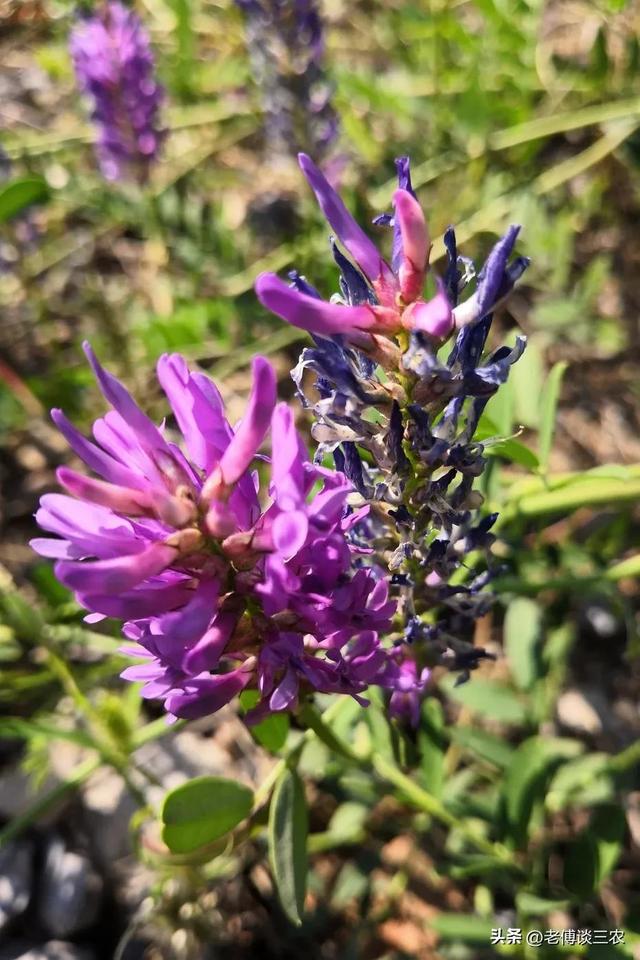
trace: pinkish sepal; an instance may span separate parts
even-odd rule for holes
[[[450,335],[454,328],[454,321],[452,308],[441,281],[438,281],[438,292],[432,299],[426,302],[422,301],[411,304],[403,314],[403,325],[410,330],[419,330],[438,340],[444,340]]]
[[[427,226],[422,209],[417,201],[407,190],[399,189],[394,194],[395,217],[399,225],[402,241],[403,258],[399,272],[400,292],[405,303],[412,303],[419,297],[422,291],[427,271],[430,246],[430,240]]]

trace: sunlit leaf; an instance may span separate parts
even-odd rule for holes
[[[565,739],[534,736],[524,741],[518,748],[507,771],[503,787],[504,813],[509,832],[516,844],[521,845],[527,837],[531,817],[535,804],[541,802],[544,797],[546,782],[555,768],[562,760],[576,757],[583,749],[583,745],[577,741]]]
[[[173,853],[189,853],[223,836],[245,819],[251,811],[253,803],[253,792],[242,784],[223,778],[205,776],[188,781],[168,793],[165,798],[162,811],[163,840]]]
[[[6,222],[33,204],[45,202],[49,195],[49,189],[44,178],[31,176],[11,181],[0,189],[0,223]]]
[[[308,814],[302,781],[296,771],[286,768],[278,779],[271,801],[269,816],[269,857],[274,880],[283,909],[291,921],[297,925],[301,925],[307,884],[308,866],[307,846],[308,824]]]
[[[537,604],[533,601],[524,597],[520,597],[513,600],[507,608],[504,625],[504,642],[512,676],[520,689],[529,691],[540,673],[541,612]]]
[[[542,395],[539,437],[539,458],[542,469],[547,468],[550,453],[552,446],[556,420],[557,409],[563,377],[568,365],[564,362],[559,362],[554,365],[547,378]]]

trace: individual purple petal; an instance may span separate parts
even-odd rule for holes
[[[236,482],[248,468],[255,457],[269,427],[276,400],[276,381],[274,369],[265,358],[255,357],[252,364],[253,385],[245,414],[222,457],[219,467],[224,483],[229,486]]]
[[[304,464],[308,459],[308,455],[296,430],[292,411],[286,404],[280,403],[275,408],[271,423],[272,446],[276,454],[272,459],[271,470],[271,480],[276,502],[282,510],[295,510],[304,502],[306,491]]]
[[[41,556],[53,559],[78,559],[82,556],[82,552],[74,545],[66,540],[43,538],[34,538],[29,541],[29,546]]]
[[[191,374],[184,359],[178,354],[160,356],[157,366],[158,378],[168,398],[185,441],[190,457],[199,468],[209,473],[219,461],[233,434],[224,414],[224,410],[219,393],[206,377]]]
[[[56,575],[61,582],[70,589],[86,593],[111,592],[115,593],[128,590],[150,577],[162,572],[176,557],[176,549],[163,543],[155,543],[140,553],[111,559],[88,562],[76,562],[60,561],[56,566]]]
[[[307,154],[300,153],[298,158],[300,166],[308,182],[315,194],[321,210],[340,241],[354,259],[365,275],[372,282],[378,279],[383,272],[385,265],[375,245],[363,231],[348,211],[342,200]]]
[[[158,582],[154,584],[151,580],[148,584],[119,595],[80,592],[77,596],[79,602],[85,607],[109,617],[117,618],[124,621],[160,615],[180,607],[189,602],[193,594],[193,588],[186,579],[178,583]]]
[[[190,680],[182,691],[176,690],[172,691],[165,701],[165,707],[172,714],[180,718],[190,720],[209,715],[214,713],[240,693],[251,680],[251,673],[240,668],[228,673],[214,676],[210,675],[199,676]]]
[[[52,419],[74,451],[90,468],[111,482],[140,489],[144,484],[144,479],[109,455],[83,436],[68,420],[62,411],[54,408],[51,412]]]
[[[270,709],[275,712],[286,710],[297,697],[299,682],[295,672],[291,667],[288,667],[283,678],[271,695],[269,702]]]
[[[166,614],[159,621],[158,628],[163,637],[163,641],[182,655],[184,648],[191,646],[198,641],[209,625],[216,610],[218,597],[220,592],[220,583],[213,578],[204,581],[198,586],[188,604],[179,611]]]
[[[443,340],[447,338],[454,328],[454,314],[442,282],[438,280],[438,291],[432,299],[426,302],[422,301],[412,304],[403,317],[403,323],[411,330],[422,331],[437,340]]]
[[[256,294],[261,303],[272,312],[296,326],[309,332],[322,336],[349,333],[352,329],[365,331],[376,326],[376,318],[373,310],[364,305],[353,307],[326,302],[304,294],[291,287],[274,274],[264,273],[259,276],[255,285]]]
[[[272,533],[274,546],[285,561],[291,560],[302,548],[306,541],[309,530],[309,521],[304,511],[300,510],[280,514],[273,520]]]
[[[417,200],[407,190],[397,190],[394,195],[395,219],[398,225],[402,242],[402,261],[398,273],[402,297],[406,303],[411,303],[420,296],[425,278],[430,247],[430,240],[426,223],[422,209]]]
[[[41,499],[39,509],[36,514],[37,523],[44,529],[71,541],[87,556],[111,557],[140,552],[144,546],[144,541],[135,536],[131,522],[125,518],[119,517],[100,505],[85,503],[63,494],[46,494]]]
[[[184,658],[184,670],[195,675],[205,670],[212,670],[216,668],[223,653],[238,623],[239,616],[237,612],[218,613],[213,624],[198,640],[186,654]]]
[[[139,437],[141,442],[153,449],[164,450],[168,452],[166,442],[155,424],[142,412],[129,393],[120,382],[100,365],[89,343],[85,341],[83,348],[95,375],[99,385],[105,397],[123,419]]]
[[[133,515],[148,513],[152,504],[150,498],[142,491],[124,487],[84,476],[69,468],[61,467],[56,472],[57,479],[72,495],[109,508],[117,512]]]
[[[504,236],[494,245],[484,266],[478,276],[478,284],[477,288],[479,316],[483,316],[494,304],[503,281],[508,260],[513,250],[520,229],[520,225],[511,225]]]

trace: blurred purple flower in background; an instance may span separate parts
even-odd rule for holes
[[[57,471],[60,482],[70,495],[45,494],[37,514],[39,526],[61,539],[39,538],[31,544],[41,555],[56,559],[56,574],[96,620],[108,615],[125,621],[124,633],[133,644],[125,649],[145,662],[124,671],[124,677],[145,683],[143,696],[163,699],[170,715],[192,718],[213,712],[248,685],[262,696],[250,719],[297,706],[300,695],[312,690],[360,696],[372,682],[394,689],[402,680],[397,650],[381,646],[378,633],[388,630],[396,607],[379,572],[362,562],[368,551],[350,542],[348,531],[366,515],[368,507],[353,508],[354,489],[344,474],[310,464],[288,406],[276,403],[275,375],[267,360],[257,357],[253,364],[253,386],[245,416],[234,430],[226,420],[222,399],[214,384],[203,374],[190,371],[180,355],[165,355],[158,361],[158,374],[184,442],[184,451],[140,410],[120,382],[103,369],[87,345],[86,351],[102,392],[113,408],[93,424],[94,443],[81,435],[59,410],[51,416],[77,455],[102,479],[92,478],[65,467]],[[260,500],[258,475],[250,469],[269,429],[274,450],[268,490]]]
[[[96,148],[100,168],[106,180],[132,179],[145,184],[166,135],[159,122],[159,109],[164,97],[164,91],[155,78],[154,61],[147,33],[136,13],[114,0],[98,6],[96,13],[81,16],[71,33],[69,45],[79,88],[93,100],[92,118],[98,129]]]
[[[244,12],[247,45],[255,81],[260,91],[265,118],[265,132],[269,155],[291,156],[301,149],[308,149],[318,156],[326,156],[338,137],[339,121],[331,102],[332,89],[324,70],[324,30],[319,4],[314,0],[236,0],[236,4]]]

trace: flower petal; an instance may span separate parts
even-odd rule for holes
[[[107,507],[117,512],[137,516],[150,512],[151,500],[144,492],[99,480],[82,475],[67,467],[61,467],[55,472],[60,484],[64,487],[73,495],[84,500]]]
[[[190,680],[183,691],[172,691],[165,701],[165,706],[168,711],[178,717],[191,720],[214,713],[236,696],[250,682],[252,674],[240,668],[225,674],[213,676],[201,676]]]
[[[259,276],[255,285],[256,294],[261,303],[268,309],[285,320],[300,328],[321,336],[331,336],[337,334],[348,334],[353,330],[365,331],[377,325],[374,310],[365,305],[349,306],[327,302],[305,294],[290,286],[274,274],[265,273]]]
[[[56,567],[56,575],[61,582],[72,590],[84,593],[117,593],[128,590],[150,577],[162,572],[176,557],[176,549],[161,542],[153,544],[141,553],[104,560],[85,562],[59,561]]]
[[[399,227],[402,243],[402,260],[399,270],[400,291],[406,303],[414,302],[421,293],[425,278],[430,247],[430,240],[426,223],[422,209],[419,203],[408,191],[400,189],[394,193],[395,217]]]
[[[315,194],[319,205],[325,217],[341,242],[372,283],[382,274],[385,265],[375,245],[365,233],[348,211],[342,200],[307,154],[301,153],[298,157],[300,166],[308,182]]]
[[[438,340],[444,340],[450,335],[454,328],[454,314],[442,282],[438,279],[438,292],[432,299],[426,302],[422,301],[412,304],[405,312],[403,316],[403,324],[411,330],[419,330]]]
[[[245,472],[254,458],[268,430],[276,401],[276,378],[272,365],[264,358],[259,356],[254,358],[252,366],[253,384],[246,411],[241,421],[221,459],[219,467],[224,483],[229,486],[236,482]]]

